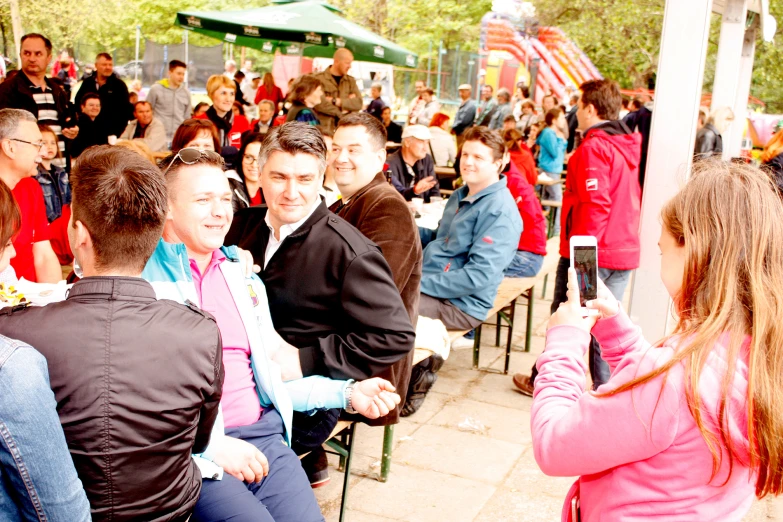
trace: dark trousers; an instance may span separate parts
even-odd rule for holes
[[[265,455],[269,463],[269,474],[259,483],[247,484],[225,473],[221,480],[203,480],[201,493],[193,514],[193,522],[323,522],[323,518],[309,482],[296,455],[284,442],[282,418],[276,410],[267,408],[258,422],[248,426],[226,429],[226,435],[251,443]]]
[[[308,415],[307,413],[294,411],[293,415],[292,438],[292,448],[296,455],[301,455],[319,449],[329,436],[338,422],[339,416],[341,410],[337,409],[318,410],[312,415]]]
[[[588,367],[593,381],[593,389],[597,389],[601,385],[608,381],[611,373],[608,365],[601,357],[601,348],[595,337],[591,336],[591,340],[589,350]],[[553,300],[550,311],[552,314],[557,310],[560,304],[567,301],[568,270],[570,267],[570,259],[561,257],[557,267]],[[531,373],[531,382],[534,382],[538,374],[537,366],[534,363]]]

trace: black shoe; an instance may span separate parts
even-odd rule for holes
[[[443,359],[439,356],[435,356],[426,359],[421,363],[413,368],[411,379],[405,403],[400,412],[401,417],[407,417],[413,414],[421,407],[428,392],[432,387],[437,379],[436,371],[439,370],[443,363]]]
[[[328,468],[328,462],[326,453],[321,446],[306,455],[300,461],[303,468],[313,489],[327,485],[330,480]]]

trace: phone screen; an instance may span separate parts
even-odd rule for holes
[[[579,286],[580,298],[580,305],[585,307],[585,301],[592,300],[597,298],[597,264],[596,247],[590,246],[573,246],[575,269],[577,276]]]

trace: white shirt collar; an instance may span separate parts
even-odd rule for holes
[[[281,225],[279,233],[280,237],[279,240],[275,237],[274,228],[270,222],[269,213],[268,209],[264,219],[268,227],[270,232],[265,254],[264,269],[271,258],[278,249],[283,241],[292,234],[308,220],[321,202],[321,198],[318,197],[307,214],[300,220],[294,223]]]

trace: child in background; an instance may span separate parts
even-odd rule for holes
[[[71,190],[68,175],[64,169],[53,164],[52,160],[63,158],[58,146],[57,136],[48,125],[38,125],[42,135],[43,146],[40,153],[42,160],[39,166],[35,177],[41,186],[46,206],[47,220],[51,223],[62,215],[62,207],[71,203]]]
[[[779,318],[783,294],[783,207],[769,177],[755,167],[711,161],[698,168],[682,191],[664,206],[661,215],[661,278],[673,302],[678,321],[673,333],[651,346],[600,281],[597,299],[586,304],[601,313],[598,317],[582,318],[575,270],[569,269],[568,300],[550,317],[545,350],[538,361],[531,421],[535,458],[544,473],[555,476],[580,476],[568,495],[561,520],[572,520],[578,505],[582,521],[613,520],[705,521],[738,522],[749,512],[754,496],[777,495],[783,491],[783,416],[783,324]],[[585,355],[592,334],[601,343],[602,355],[611,368],[611,378],[594,392],[586,392]]]

